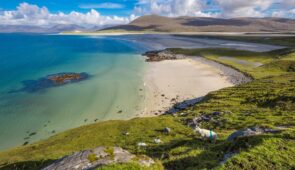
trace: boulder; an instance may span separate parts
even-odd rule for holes
[[[227,139],[228,141],[232,141],[239,137],[245,137],[258,135],[266,133],[278,133],[282,131],[279,129],[259,128],[261,127],[251,127],[249,128],[248,128],[236,131],[231,134]]]
[[[163,131],[165,134],[169,134],[171,131],[171,130],[169,127],[165,127],[163,130]]]
[[[66,156],[56,161],[50,165],[42,169],[43,170],[86,170],[93,169],[106,165],[120,163],[127,163],[133,161],[137,161],[140,165],[149,167],[150,165],[154,164],[154,161],[150,158],[146,156],[142,156],[138,157],[119,147],[99,147],[91,150],[86,150],[72,154],[73,155]]]

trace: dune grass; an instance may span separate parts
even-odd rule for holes
[[[179,49],[170,49],[174,52],[194,56],[202,56],[230,66],[243,72],[254,78],[252,82],[233,87],[222,89],[208,94],[202,102],[183,111],[184,115],[177,113],[176,117],[170,115],[148,118],[138,118],[126,121],[111,121],[101,122],[73,129],[56,135],[46,140],[0,153],[0,169],[38,169],[59,158],[77,151],[103,146],[119,146],[137,155],[147,155],[157,160],[157,164],[149,169],[163,169],[162,165],[169,169],[225,169],[291,169],[295,167],[295,75],[294,67],[295,53],[292,49],[279,50],[265,53],[259,53],[228,49],[193,49],[189,50]],[[217,132],[219,137],[215,144],[203,140],[186,125],[187,119],[203,114],[210,114],[216,110],[224,113],[208,122],[202,122],[200,126]],[[238,139],[232,142],[225,140],[235,130],[253,126],[269,127],[271,128],[284,127],[283,132],[276,134],[268,134]],[[232,61],[222,60],[220,56],[227,56],[242,60],[260,62],[264,65],[257,67],[246,67]],[[110,165],[101,169],[139,169],[138,165],[131,163],[123,165]],[[224,155],[232,152],[237,154],[222,164]],[[145,148],[137,148],[137,142],[144,142],[149,145]],[[156,138],[160,138],[164,143],[156,144],[152,141]],[[171,133],[167,134],[162,132],[165,127],[171,128]],[[129,135],[123,135],[127,131]]]

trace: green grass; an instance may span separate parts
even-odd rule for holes
[[[192,49],[180,49],[174,48],[176,49],[169,49],[173,52],[179,54],[183,54],[191,56],[201,56],[214,61],[227,65],[236,69],[252,77],[253,78],[257,79],[270,76],[274,76],[283,74],[287,72],[294,72],[295,60],[295,53],[294,49],[289,48],[271,51],[272,52],[254,52],[248,51],[222,48]],[[242,64],[236,61],[236,60],[253,63],[254,62],[263,64],[262,66],[258,67]],[[223,57],[227,57],[229,59],[224,59]],[[231,61],[230,58],[236,59]]]
[[[107,121],[81,127],[58,134],[48,139],[29,145],[16,148],[0,153],[0,168],[5,169],[38,169],[59,158],[77,151],[94,148],[100,146],[119,146],[137,155],[146,155],[158,161],[156,165],[149,169],[163,169],[162,164],[165,168],[176,169],[290,169],[295,167],[295,88],[295,74],[294,69],[295,53],[293,49],[286,49],[263,53],[226,49],[193,49],[189,50],[179,49],[170,49],[174,52],[193,56],[198,55],[228,65],[245,73],[254,78],[252,82],[233,87],[222,89],[208,94],[201,103],[182,111],[188,115],[174,117],[169,115],[150,118],[138,118],[126,121]],[[199,135],[195,134],[185,123],[187,119],[203,114],[210,114],[214,111],[220,111],[225,113],[211,121],[202,123],[200,127],[211,129],[218,133],[219,139],[214,143],[209,143],[200,139]],[[226,141],[227,136],[236,130],[253,126],[258,126],[274,128],[280,126],[287,127],[283,132],[276,134],[270,134],[238,139],[232,142]],[[226,56],[241,60],[263,63],[261,67],[246,67],[231,60],[222,60],[220,56]],[[137,169],[144,168],[135,163],[110,165],[100,169]],[[230,152],[238,153],[221,166],[220,162],[223,158],[224,154]],[[144,142],[148,144],[147,148],[137,148],[137,142]],[[171,133],[167,135],[162,132],[165,127],[171,128]],[[164,143],[156,144],[152,141],[156,138],[160,138]],[[122,134],[129,131],[128,136]]]
[[[131,163],[119,164],[115,164],[109,165],[95,169],[98,170],[163,170],[164,168],[160,162],[156,162],[155,164],[150,167],[144,167],[140,165],[137,163]]]
[[[95,155],[97,154],[89,154],[87,158],[90,162],[94,162],[98,160],[97,156]]]

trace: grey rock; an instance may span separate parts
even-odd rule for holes
[[[221,166],[223,164],[229,159],[236,155],[238,153],[232,152],[228,152],[230,153],[226,153],[223,158],[224,159],[220,162]]]
[[[281,129],[272,129],[266,128],[254,127],[250,127],[252,128],[248,128],[236,131],[231,134],[227,139],[228,141],[232,141],[239,137],[245,137],[258,135],[266,133],[278,133],[282,131]]]
[[[133,160],[136,156],[123,149],[119,147],[113,147],[109,148],[103,147],[99,147],[91,150],[86,150],[72,154],[73,155],[66,156],[56,161],[50,165],[42,169],[43,170],[88,170],[93,169],[106,165],[120,163],[127,163]],[[140,158],[136,159],[140,165],[145,166],[149,166],[155,162],[150,158],[148,157],[138,157]],[[112,153],[110,153],[110,149]]]
[[[169,127],[165,127],[163,130],[163,131],[165,134],[169,134],[171,131],[171,130]]]
[[[211,120],[211,117],[207,115],[201,115],[200,118],[201,121],[206,121],[207,122]]]
[[[184,55],[176,54],[175,54],[168,50],[162,50],[160,51],[150,51],[143,54],[143,55],[147,57],[146,60],[148,62],[156,62],[166,60],[173,60],[182,59],[186,57]]]
[[[213,112],[212,115],[215,116],[219,116],[223,113],[217,111],[215,112]]]
[[[200,119],[195,117],[196,118],[190,118],[186,120],[187,127],[188,126],[192,128],[194,128],[199,125],[199,123]]]

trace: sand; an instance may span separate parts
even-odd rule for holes
[[[197,58],[192,59],[188,58],[187,59],[175,60],[167,60],[159,62],[154,62],[148,63],[148,65],[144,79],[146,94],[145,99],[143,103],[143,110],[140,116],[152,116],[162,114],[166,111],[171,109],[174,104],[179,102],[183,102],[184,100],[199,99],[201,98],[210,92],[218,90],[227,87],[235,86],[233,82],[231,82],[225,71],[211,64],[207,64],[204,60],[205,59]]]

